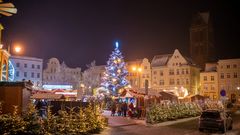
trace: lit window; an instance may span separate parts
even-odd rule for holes
[[[188,86],[189,82],[189,79],[186,79],[186,83]]]
[[[153,74],[156,75],[157,73],[157,71],[154,71]]]
[[[186,70],[186,74],[189,74],[189,72],[187,68]]]
[[[223,79],[224,79],[224,73],[221,73],[220,78]]]
[[[169,70],[169,75],[174,75],[174,70],[172,69]]]
[[[170,85],[174,85],[175,84],[174,79],[170,79],[169,82]]]
[[[160,71],[160,76],[163,76],[163,71]]]
[[[211,76],[211,81],[214,81],[214,76]]]
[[[182,69],[182,74],[184,74],[184,69]]]
[[[230,73],[227,73],[227,78],[230,78]]]
[[[179,75],[179,69],[177,69],[176,72],[177,75]]]
[[[207,81],[207,76],[204,76],[204,81]]]
[[[160,80],[159,83],[160,85],[164,85],[164,80]]]
[[[178,78],[177,81],[177,85],[180,85],[180,82]]]
[[[237,78],[237,73],[235,71],[234,76],[234,78]]]

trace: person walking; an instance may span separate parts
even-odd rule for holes
[[[112,104],[111,109],[111,116],[114,116],[116,111],[116,105],[115,100]]]
[[[123,111],[123,116],[126,117],[127,113],[128,107],[126,102],[124,102],[122,107]]]

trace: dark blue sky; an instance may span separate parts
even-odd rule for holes
[[[113,44],[115,40],[119,40],[121,44],[120,46],[126,60],[132,60],[145,57],[152,59],[153,55],[168,53],[172,53],[176,47],[187,56],[189,50],[189,28],[191,21],[192,15],[198,11],[204,11],[209,10],[213,18],[214,31],[218,57],[221,58],[229,58],[240,57],[239,50],[235,48],[239,45],[238,37],[240,34],[239,22],[238,20],[239,16],[236,2],[216,0],[170,0],[166,1],[160,0],[155,1],[147,0],[143,1],[135,0],[113,0],[109,1],[101,0],[12,0],[18,10],[17,14],[11,17],[1,17],[1,21],[5,28],[3,35],[5,44],[19,42],[23,44],[25,49],[25,55],[42,58],[46,60],[51,57],[56,57],[64,61],[69,66],[74,67],[79,66],[85,69],[85,65],[94,60],[99,64],[104,64],[113,49]]]

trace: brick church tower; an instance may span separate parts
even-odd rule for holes
[[[199,12],[193,16],[190,29],[190,55],[194,62],[203,69],[204,69],[205,63],[215,61],[215,51],[213,35],[213,30],[211,21],[210,17],[209,12]]]

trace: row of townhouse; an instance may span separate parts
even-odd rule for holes
[[[213,100],[219,100],[221,96],[220,95],[220,90],[225,90],[228,98],[234,102],[239,99],[240,95],[240,59],[228,59],[220,60],[215,63],[206,63],[205,69],[203,71],[189,58],[184,56],[176,49],[172,54],[156,55],[153,58],[151,62],[146,58],[133,61],[128,61],[126,65],[129,72],[128,79],[132,87],[138,89],[144,89],[146,82],[148,82],[150,90],[164,91],[168,91],[173,92],[176,94],[183,94],[187,92],[188,95],[192,95],[199,94],[209,98]]]

